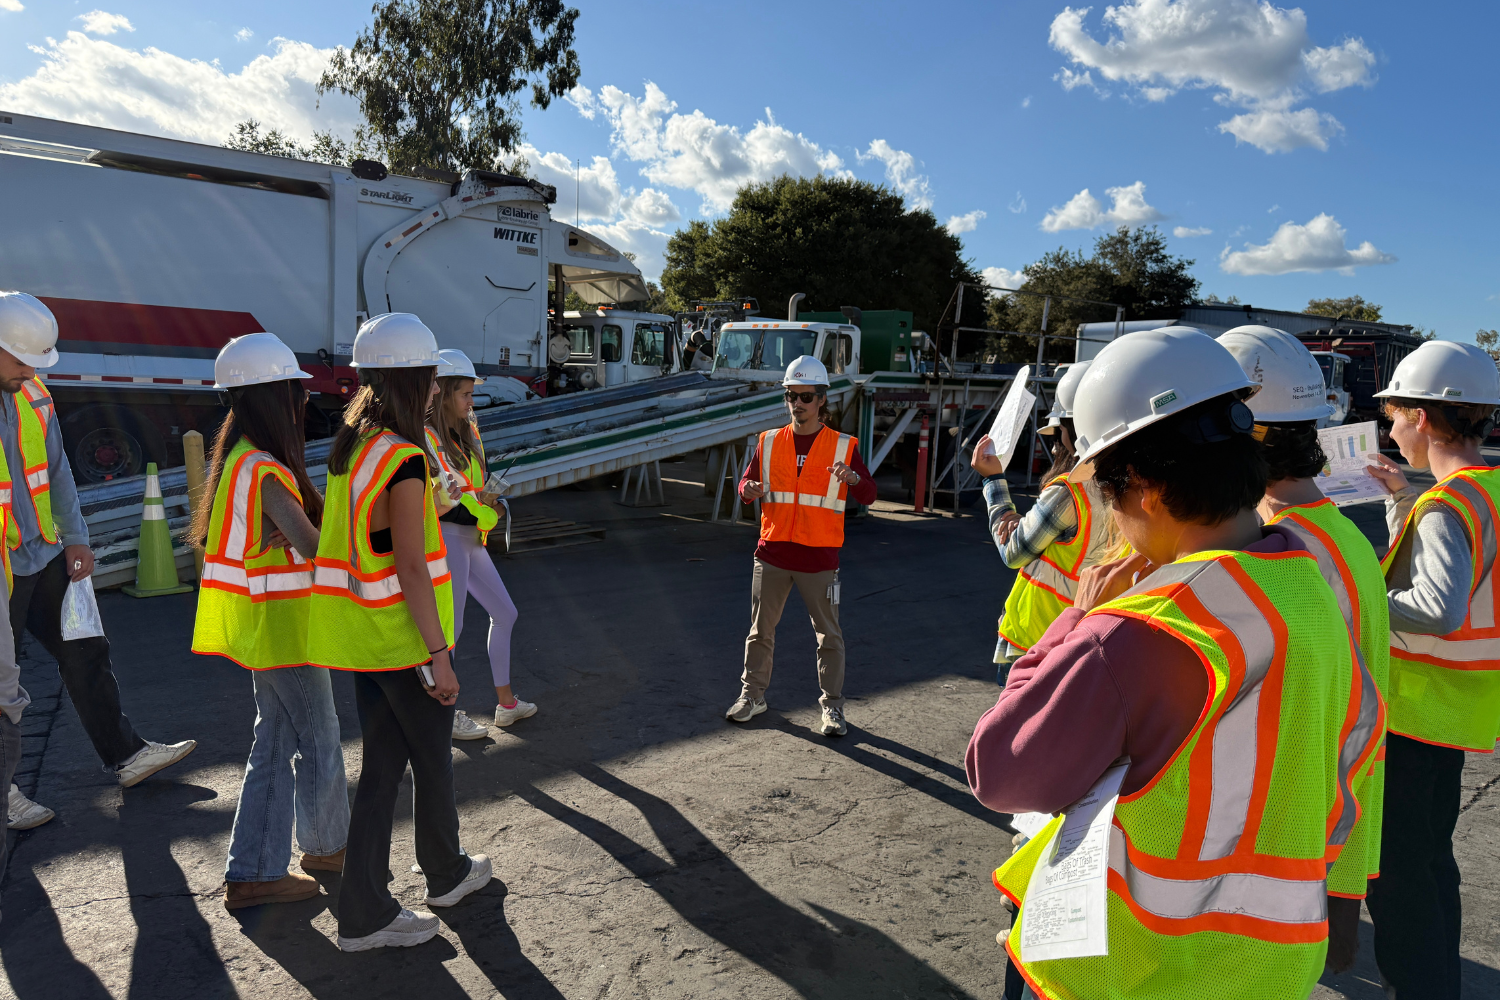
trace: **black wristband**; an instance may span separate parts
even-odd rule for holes
[[[439,652],[448,652],[450,647],[444,646],[434,650],[429,650],[429,656],[435,656]]]

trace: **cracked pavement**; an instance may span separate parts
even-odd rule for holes
[[[993,623],[1013,577],[993,552],[980,517],[916,517],[884,507],[850,526],[843,564],[850,734],[839,741],[818,736],[813,637],[798,596],[788,602],[767,713],[740,727],[721,718],[736,693],[748,612],[753,529],[702,523],[709,503],[695,486],[668,480],[669,508],[622,508],[607,490],[562,490],[526,500],[527,511],[606,526],[606,542],[500,560],[500,570],[521,612],[514,643],[516,692],[540,705],[539,714],[485,740],[453,745],[464,845],[494,858],[496,881],[451,910],[439,910],[442,936],[417,948],[344,955],[334,945],[338,876],[316,872],[326,894],[304,903],[224,911],[223,864],[254,713],[246,671],[187,653],[194,595],[134,601],[114,593],[100,598],[129,715],[147,738],[199,740],[198,749],[180,764],[124,792],[102,771],[44,652],[28,643],[22,678],[36,701],[26,717],[21,787],[59,812],[52,823],[14,838],[0,927],[0,997],[41,998],[446,998],[998,997],[1005,963],[994,937],[1010,923],[988,874],[1006,855],[1011,834],[967,792],[961,758],[974,722],[993,702]],[[1499,995],[1495,855],[1500,767],[1472,754],[1458,844],[1465,877],[1466,971],[1473,996]],[[482,720],[494,708],[477,604],[458,654],[460,706]],[[409,791],[399,806],[391,865],[397,899],[419,906],[424,886],[413,865]],[[351,794],[360,769],[360,743],[349,678],[334,674]],[[1356,972],[1322,984],[1315,997],[1379,998],[1367,938]],[[682,481],[698,471],[681,463],[663,474]]]

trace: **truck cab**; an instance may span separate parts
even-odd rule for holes
[[[718,334],[714,372],[730,376],[769,381],[764,373],[774,373],[774,380],[779,381],[789,364],[799,356],[810,355],[823,362],[831,375],[842,374],[853,376],[860,373],[861,328],[850,324],[790,321],[729,322],[721,327]]]
[[[675,335],[675,322],[672,316],[601,308],[593,310],[564,312],[561,339],[554,334],[554,344],[549,347],[549,357],[583,388],[605,387],[660,377],[670,366],[669,344]]]
[[[1346,383],[1347,367],[1351,359],[1349,355],[1330,351],[1311,351],[1323,372],[1327,390],[1327,402],[1335,407],[1334,413],[1329,417],[1317,422],[1319,427],[1342,425],[1349,414],[1352,396]]]

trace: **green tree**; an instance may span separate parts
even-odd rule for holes
[[[1197,298],[1200,283],[1189,272],[1196,261],[1170,255],[1161,232],[1155,226],[1135,229],[1124,227],[1096,238],[1092,254],[1058,248],[1024,269],[1026,290],[1040,295],[1011,295],[990,301],[989,327],[1032,335],[1041,331],[1044,306],[1047,313],[1047,333],[1073,336],[1079,323],[1115,320],[1115,309],[1109,303],[1124,307],[1123,320],[1174,319]],[[997,355],[1001,360],[1035,361],[1036,339],[992,335],[979,353]],[[1071,340],[1048,341],[1048,360],[1071,360],[1075,349]],[[1041,295],[1055,296],[1048,305]]]
[[[1492,329],[1488,330],[1480,329],[1475,333],[1475,340],[1476,344],[1498,362],[1500,362],[1500,331]]]
[[[383,0],[372,7],[373,23],[360,33],[351,49],[338,49],[319,81],[318,93],[337,91],[357,98],[370,142],[393,170],[406,171],[425,167],[451,170],[494,169],[522,138],[519,95],[529,87],[532,105],[543,109],[578,83],[580,66],[573,44],[577,10],[555,0]]]
[[[769,315],[779,316],[793,292],[806,293],[801,309],[836,310],[847,304],[865,309],[900,309],[912,311],[916,328],[934,330],[958,281],[978,282],[978,275],[962,255],[962,244],[926,210],[909,211],[902,197],[882,186],[843,178],[781,178],[740,190],[728,214],[710,224],[695,221],[669,239],[661,284],[675,306],[695,299],[755,296]]]
[[[1332,317],[1342,316],[1348,319],[1370,322],[1381,322],[1382,306],[1366,302],[1359,294],[1349,297],[1316,299],[1310,300],[1303,311],[1309,314]]]
[[[305,145],[277,129],[273,128],[262,134],[260,121],[248,119],[237,124],[234,133],[224,141],[224,146],[234,149],[296,159],[344,166],[363,153],[359,137],[351,142],[335,137],[331,131],[314,131],[312,143]]]

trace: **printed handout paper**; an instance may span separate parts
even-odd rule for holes
[[[1314,477],[1314,481],[1324,495],[1340,506],[1382,500],[1389,495],[1383,483],[1367,472],[1379,450],[1378,429],[1374,420],[1361,423],[1329,427],[1318,430],[1318,439],[1328,460],[1322,473]]]
[[[995,453],[999,458],[1002,468],[1008,467],[1024,430],[1027,420],[1032,413],[1036,397],[1026,387],[1031,371],[1030,366],[1024,366],[1016,375],[1005,399],[997,412],[990,429],[989,434]]]

